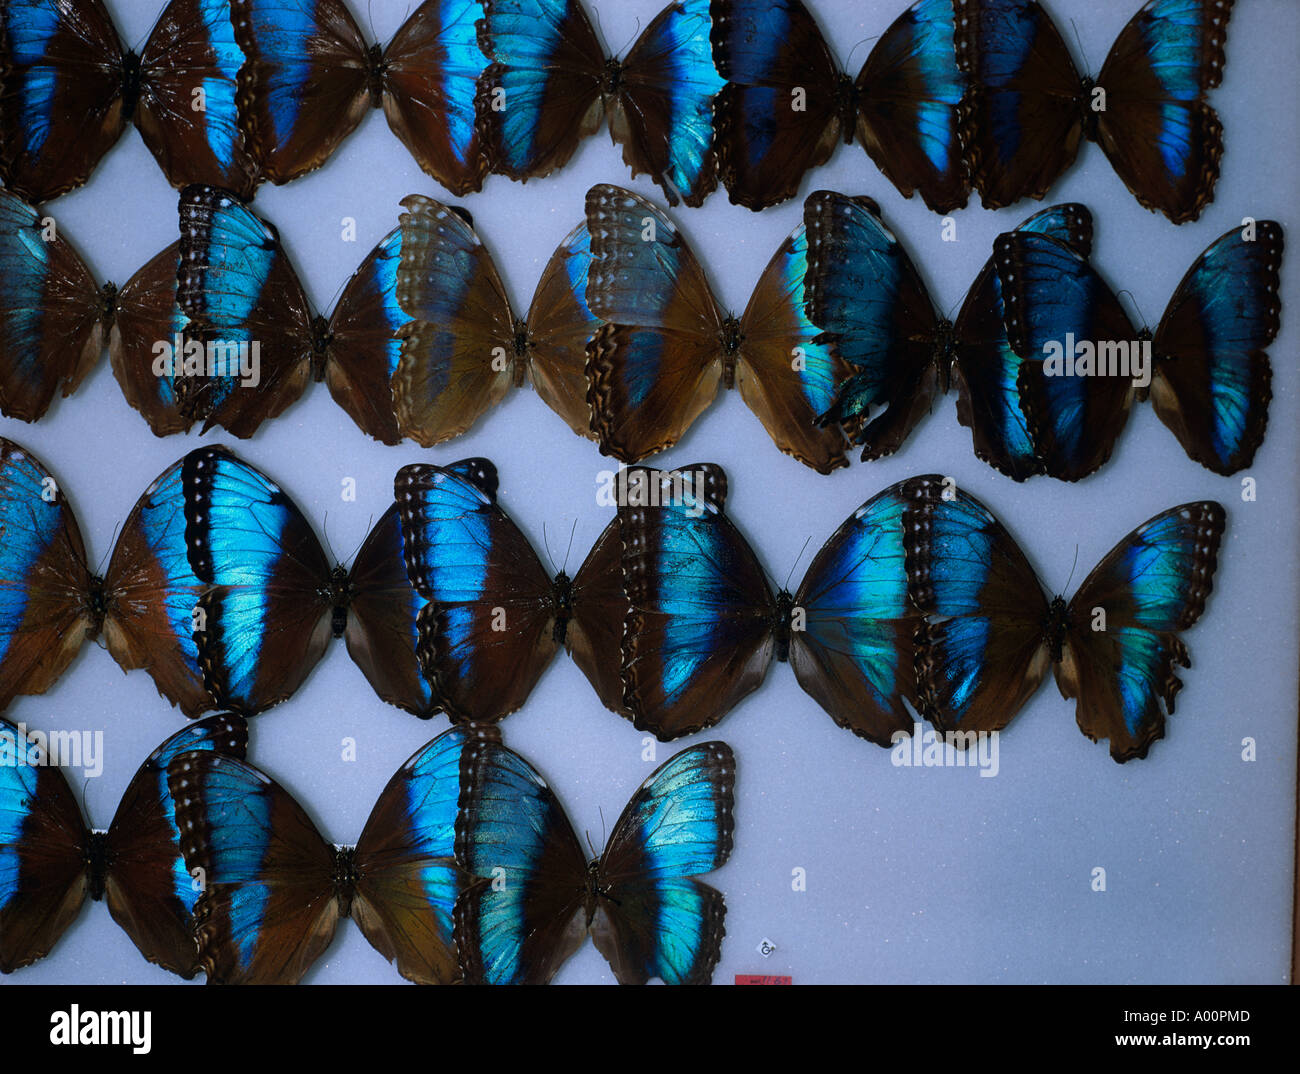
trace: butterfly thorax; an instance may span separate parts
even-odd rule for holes
[[[771,625],[771,629],[776,645],[776,660],[783,662],[788,661],[792,629],[792,622],[795,605],[794,597],[786,590],[782,589],[777,595]]]
[[[105,332],[112,328],[118,308],[118,298],[119,290],[116,284],[110,281],[105,283],[98,294],[98,303],[99,319]]]
[[[352,846],[335,846],[332,875],[333,893],[338,902],[339,917],[346,917],[350,915],[350,910],[358,877],[356,865],[356,848]]]
[[[723,369],[722,374],[723,387],[728,390],[734,388],[736,362],[745,337],[741,330],[740,322],[734,315],[728,314],[719,329],[718,336],[722,352]]]
[[[934,366],[940,394],[946,394],[950,385],[950,373],[956,354],[956,340],[955,327],[952,321],[945,319],[938,322],[936,326],[932,355],[932,361]]]
[[[141,67],[140,58],[133,52],[127,52],[123,58],[121,72],[121,95],[123,120],[129,122],[134,116],[139,100],[141,85]]]
[[[84,861],[87,879],[88,893],[91,899],[97,901],[102,900],[105,893],[108,862],[107,831],[92,830],[84,849]]]
[[[331,630],[335,638],[342,637],[346,629],[349,605],[353,595],[353,588],[349,571],[339,564],[331,572],[328,584],[322,591],[321,596],[328,600],[332,608]]]
[[[333,333],[328,319],[322,315],[315,315],[311,323],[312,345],[312,367],[313,377],[316,382],[321,382],[325,379],[325,375],[328,351],[333,342]]]
[[[88,580],[88,584],[84,601],[85,610],[91,621],[88,631],[88,637],[97,637],[108,614],[109,606],[109,599],[105,579],[98,575],[91,575]]]
[[[383,52],[383,48],[380,44],[376,43],[369,46],[366,53],[367,67],[367,87],[370,103],[373,108],[382,108],[387,71],[387,64]]]
[[[557,645],[565,645],[568,624],[573,616],[573,582],[565,572],[560,571],[553,582],[553,602],[554,616],[553,639]]]
[[[602,97],[607,99],[616,97],[622,92],[624,77],[624,64],[614,57],[606,60],[600,79],[600,93]]]
[[[842,138],[846,144],[851,144],[855,138],[859,103],[857,88],[853,79],[846,73],[840,72],[837,77],[835,87],[835,112]]]
[[[512,387],[519,388],[524,386],[531,351],[534,346],[527,322],[522,319],[516,319],[513,324],[514,339],[512,343],[513,353],[511,357]]]
[[[589,929],[594,921],[601,899],[610,899],[608,886],[603,883],[601,872],[601,859],[597,857],[589,861],[586,876],[586,882],[583,892],[583,903],[586,925]]]
[[[1079,112],[1079,120],[1081,124],[1084,138],[1090,141],[1097,141],[1098,119],[1099,113],[1093,107],[1093,93],[1096,83],[1091,77],[1082,77],[1080,83],[1080,92],[1074,102]]]
[[[1061,663],[1068,626],[1067,604],[1063,597],[1057,596],[1050,603],[1044,620],[1042,634],[1048,646],[1052,663]]]

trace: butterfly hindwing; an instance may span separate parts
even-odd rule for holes
[[[1221,505],[1204,501],[1177,506],[1149,520],[1119,543],[1090,574],[1069,604],[1067,642],[1063,661],[1055,669],[1062,696],[1077,699],[1076,716],[1080,728],[1091,740],[1109,739],[1111,755],[1117,762],[1145,756],[1152,742],[1163,737],[1165,713],[1173,714],[1175,697],[1182,685],[1174,670],[1191,664],[1180,634],[1198,621],[1211,591],[1219,547],[1226,520]]]

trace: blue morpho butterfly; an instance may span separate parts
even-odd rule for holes
[[[800,686],[840,725],[877,744],[888,746],[894,733],[913,726],[903,700],[913,701],[912,640],[916,614],[908,600],[901,515],[907,502],[906,483],[893,485],[865,503],[841,525],[815,556],[796,592],[774,591],[750,546],[723,512],[728,483],[720,466],[704,464],[653,476],[660,486],[648,502],[621,504],[618,511],[624,587],[628,609],[621,638],[623,708],[636,727],[667,741],[712,726],[763,681],[772,658],[791,663]],[[629,488],[635,486],[640,467],[628,471]]]
[[[625,610],[619,566],[620,546],[616,520],[611,520],[572,579],[563,570],[552,580],[524,535],[497,503],[498,474],[490,460],[471,458],[447,466],[411,465],[398,470],[394,485],[407,577],[418,596],[418,660],[435,702],[455,721],[494,721],[520,708],[559,647],[566,647],[605,705],[617,711],[622,687],[618,677],[619,639]],[[614,488],[609,495],[615,503],[625,494]]]
[[[861,445],[864,461],[895,452],[951,381],[958,389],[958,418],[971,429],[977,456],[1018,481],[1042,471],[1021,408],[1017,378],[1021,361],[1007,342],[1001,286],[993,261],[986,263],[969,290],[954,323],[937,315],[924,281],[899,240],[879,218],[879,209],[871,199],[818,191],[805,201],[805,225],[808,233],[807,316],[824,331],[817,341],[832,344],[853,371],[817,421],[840,425],[853,443]],[[1046,208],[1021,224],[1017,231],[1050,234],[1086,255],[1091,249],[1092,221],[1088,209],[1074,203]]]
[[[9,973],[44,957],[79,914],[86,896],[106,901],[110,912],[147,960],[188,979],[201,968],[193,938],[193,910],[198,894],[182,859],[174,804],[167,788],[166,767],[175,756],[203,751],[242,759],[248,735],[242,719],[220,714],[184,728],[153,752],[131,780],[107,831],[89,830],[50,740],[23,734],[20,728],[0,718],[0,972]]]
[[[372,108],[382,108],[390,126],[424,171],[459,195],[480,189],[488,164],[475,129],[475,90],[486,61],[476,42],[476,24],[483,12],[479,0],[425,0],[410,15],[387,47],[367,44],[343,0],[231,0],[235,38],[248,58],[239,75],[239,119],[249,147],[270,182],[285,183],[320,166]]]
[[[670,204],[700,205],[718,184],[714,151],[714,97],[723,85],[711,59],[709,0],[678,0],[667,5],[644,30],[624,60],[609,59],[579,0],[483,0],[484,17],[479,24],[479,43],[491,61],[480,81],[476,102],[478,127],[496,171],[518,180],[547,175],[568,161],[582,138],[597,132],[608,116],[611,135],[634,176],[645,172],[662,188]]]
[[[456,824],[456,860],[468,879],[455,905],[455,937],[468,984],[547,984],[590,935],[621,984],[644,984],[654,977],[668,984],[708,984],[719,959],[726,907],[722,894],[696,877],[724,865],[733,846],[735,757],[725,742],[708,742],[683,750],[663,764],[639,787],[615,825],[604,852],[590,863],[553,791],[528,762],[496,741],[480,741],[467,746],[462,759],[462,792]]]
[[[587,276],[586,301],[593,314],[603,319],[587,349],[586,367],[588,419],[603,453],[631,463],[674,444],[716,396],[719,384],[736,388],[781,450],[822,473],[847,465],[844,437],[838,428],[817,428],[816,417],[832,405],[837,387],[850,371],[830,347],[815,341],[819,331],[804,314],[808,246],[803,227],[797,228],[782,244],[760,278],[741,318],[724,314],[684,237],[658,208],[630,191],[603,183],[589,189],[586,200],[587,227],[591,237],[591,262]]]
[[[10,191],[39,204],[81,185],[132,119],[170,182],[176,186],[198,181],[223,185],[250,197],[257,180],[257,166],[244,147],[237,116],[237,76],[246,58],[234,39],[230,0],[171,0],[155,24],[141,55],[125,51],[102,0],[8,0],[0,6],[0,178]]]
[[[425,984],[448,984],[461,979],[452,933],[454,901],[463,881],[454,856],[458,803],[464,793],[462,756],[471,744],[495,738],[495,728],[452,728],[419,750],[395,773],[381,793],[355,846],[331,846],[295,799],[276,782],[246,762],[209,753],[181,754],[170,763],[166,779],[175,802],[185,864],[206,883],[194,908],[198,957],[210,983],[296,984],[330,944],[340,919],[352,917],[370,943],[408,979]]]
[[[219,447],[192,450],[177,466],[183,496],[184,534],[189,567],[204,588],[192,610],[192,639],[211,709],[214,705],[251,715],[277,704],[295,692],[324,653],[331,637],[346,637],[348,651],[382,699],[425,718],[438,710],[415,659],[417,613],[423,604],[407,582],[397,505],[390,506],[362,545],[350,570],[338,565],[332,569],[311,527],[293,501],[264,474]]]
[[[390,380],[401,350],[393,332],[407,320],[396,302],[396,280],[403,238],[396,228],[377,244],[347,284],[330,319],[315,314],[274,229],[226,191],[194,184],[183,189],[179,200],[180,237],[178,253],[167,250],[142,270],[135,290],[154,301],[124,326],[114,367],[128,400],[144,414],[158,435],[189,428],[191,421],[202,420],[204,431],[218,424],[237,437],[250,438],[263,421],[279,414],[299,397],[311,379],[325,380],[332,396],[366,434],[391,445],[401,440],[393,412]],[[158,340],[171,345],[170,356],[159,357]],[[170,268],[172,289],[169,294],[165,281]]]
[[[540,397],[579,435],[591,437],[586,399],[585,348],[600,323],[588,309],[583,295],[591,252],[586,224],[571,230],[545,266],[526,317],[517,319],[492,258],[473,229],[472,217],[466,211],[414,194],[401,202],[407,211],[400,217],[401,253],[396,282],[397,305],[410,320],[396,331],[400,357],[392,377],[392,402],[402,434],[427,447],[463,433],[511,388],[531,379]]]
[[[804,173],[828,159],[838,139],[860,142],[877,166],[906,198],[919,191],[928,208],[945,213],[966,205],[968,190],[958,131],[958,108],[966,82],[954,57],[954,16],[952,0],[918,0],[893,22],[876,43],[855,80],[841,71],[815,21],[801,0],[712,0],[714,61],[727,83],[715,105],[719,169],[732,201],[757,210],[795,196]]]
[[[85,640],[101,636],[122,670],[145,668],[161,693],[193,714],[209,708],[191,639],[191,614],[202,587],[187,565],[178,467],[172,467],[155,481],[134,506],[123,527],[103,578],[92,574],[79,527],[60,487],[45,466],[19,445],[0,438],[0,664],[0,710],[19,695],[44,693],[67,667]]]
[[[1173,713],[1175,696],[1182,686],[1174,667],[1191,667],[1188,652],[1179,634],[1198,621],[1210,593],[1226,516],[1222,505],[1208,501],[1187,503],[1160,513],[1123,538],[1088,576],[1068,604],[1060,595],[1049,601],[1023,552],[982,503],[938,474],[912,480],[904,520],[908,594],[924,617],[916,632],[916,685],[921,711],[940,731],[987,732],[1004,728],[1036,690],[1051,666],[1063,698],[1075,698],[1079,728],[1092,740],[1109,739],[1111,756],[1118,762],[1145,756],[1152,742],[1163,736],[1165,712]]]
[[[1275,338],[1280,324],[1279,272],[1284,248],[1282,228],[1277,222],[1249,220],[1216,240],[1192,265],[1175,291],[1154,333],[1146,328],[1136,332],[1119,300],[1078,249],[1066,247],[1046,235],[1006,234],[996,239],[994,259],[1004,298],[1006,331],[1011,348],[1025,359],[1018,372],[1018,387],[1029,438],[1045,472],[1070,481],[1088,475],[1107,461],[1133,401],[1149,396],[1158,417],[1172,430],[1189,456],[1217,474],[1230,475],[1250,465],[1265,435],[1271,391],[1271,369],[1266,349]]]
[[[1222,79],[1225,39],[1233,0],[1151,0],[1128,22],[1113,45],[1096,80],[1079,77],[1060,32],[1036,0],[956,0],[956,59],[970,81],[961,112],[961,135],[970,169],[970,180],[986,208],[999,208],[1026,197],[1042,198],[1061,173],[1073,162],[1082,138],[1099,142],[1117,173],[1145,208],[1162,212],[1176,224],[1196,219],[1212,198],[1223,148],[1221,125],[1206,96]]]

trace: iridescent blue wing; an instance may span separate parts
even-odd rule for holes
[[[8,190],[35,203],[45,202],[84,183],[101,158],[119,138],[128,120],[123,89],[124,51],[103,0],[9,0],[0,7],[0,177]]]
[[[1266,349],[1276,337],[1280,323],[1279,274],[1284,247],[1282,227],[1274,221],[1259,221],[1246,228],[1234,229],[1214,242],[1193,264],[1171,299],[1153,338],[1153,349],[1156,355],[1150,396],[1157,415],[1173,431],[1189,456],[1216,473],[1229,475],[1249,466],[1264,436],[1271,393],[1271,369]]]
[[[349,575],[350,591],[345,639],[349,653],[380,698],[425,719],[441,710],[431,686],[421,672],[416,654],[419,639],[418,616],[426,602],[408,581],[399,511],[394,503],[376,523],[357,554]]]
[[[889,745],[895,731],[910,731],[913,721],[902,700],[916,704],[912,649],[917,616],[909,599],[903,540],[903,514],[909,502],[906,482],[884,490],[856,510],[816,554],[794,598],[795,609],[802,609],[802,628],[791,632],[790,662],[803,689],[819,702],[836,723],[879,745]]]
[[[296,273],[281,248],[276,231],[224,190],[195,184],[180,191],[180,250],[176,294],[177,305],[187,318],[187,361],[190,342],[201,345],[202,364],[195,375],[184,376],[176,385],[183,415],[204,419],[204,430],[218,424],[242,439],[251,436],[264,420],[276,416],[300,396],[313,374],[314,345],[313,316]]]
[[[435,700],[454,720],[496,720],[521,707],[562,641],[556,630],[559,613],[552,582],[525,536],[496,502],[497,471],[487,459],[468,459],[444,468],[426,464],[403,467],[396,475],[395,486],[408,579],[426,605],[419,614],[419,660]]]
[[[1136,366],[1099,376],[1102,360],[1118,366],[1119,347],[1129,356],[1140,355],[1140,340],[1118,299],[1082,253],[1045,234],[1010,232],[995,239],[994,260],[1002,291],[1006,335],[1012,350],[1024,360],[1017,374],[1020,402],[1034,451],[1047,475],[1073,482],[1095,471],[1109,458],[1136,395]],[[1070,354],[1080,358],[1093,354],[1092,371],[1070,360]]]
[[[1120,177],[1144,207],[1162,212],[1177,224],[1197,219],[1205,205],[1212,200],[1223,149],[1221,123],[1206,97],[1221,81],[1225,59],[1224,46],[1233,0],[1149,0],[1121,31],[1096,80],[1106,93],[1106,109],[1096,112],[1096,137]]]
[[[42,463],[18,445],[0,437],[0,711],[18,695],[44,693],[70,663],[85,640],[98,632],[101,620],[92,606],[92,581],[78,524],[59,486]]]
[[[182,753],[206,750],[242,759],[246,753],[247,731],[243,720],[233,715],[216,715],[193,724],[167,739],[142,765],[129,784],[105,837],[105,896],[110,912],[147,960],[188,979],[199,971],[200,964],[193,936],[193,911],[200,890],[185,866],[180,847],[180,834],[174,803],[167,788],[166,773],[168,764]]]
[[[968,160],[971,186],[979,192],[984,208],[1001,208],[1025,197],[1042,198],[1063,171],[1074,161],[1083,133],[1080,79],[1061,34],[1037,0],[955,0],[956,60],[969,81],[960,109],[960,138]]]
[[[480,189],[490,164],[475,126],[475,99],[479,79],[488,62],[477,44],[477,22],[483,18],[483,7],[479,0],[426,0],[408,17],[383,53],[383,107],[390,126],[423,169],[459,197]]]
[[[631,463],[675,444],[716,395],[723,372],[725,320],[702,269],[684,237],[660,209],[632,191],[600,183],[588,191],[585,211],[592,244],[586,296],[590,311],[603,321],[587,349],[587,395],[591,425],[603,453]]]
[[[397,966],[402,975],[418,983],[445,984],[461,980],[454,939],[453,908],[464,879],[455,859],[456,824],[461,796],[461,760],[468,742],[498,741],[496,730],[488,727],[451,728],[414,754],[388,783],[376,802],[356,847],[356,890],[349,912],[372,945]]]
[[[460,806],[455,825],[455,860],[467,876],[467,885],[455,903],[455,938],[466,981],[473,984],[545,984],[583,943],[588,929],[585,913],[588,866],[577,837],[555,794],[526,759],[494,741],[470,742],[463,751]]]
[[[908,198],[917,189],[928,207],[943,214],[964,206],[968,198],[966,167],[959,138],[959,105],[964,95],[965,77],[955,60],[953,0],[918,0],[893,22],[876,43],[855,82],[858,107],[856,135],[883,174]]]
[[[235,38],[246,58],[239,74],[239,119],[249,150],[269,180],[280,185],[320,166],[361,120],[372,103],[369,90],[372,61],[369,48],[343,0],[230,0]]]
[[[59,235],[54,218],[45,216],[6,190],[0,189],[0,415],[34,422],[44,414],[58,391],[70,395],[99,358],[103,345],[104,297],[74,248]]]
[[[1226,521],[1224,509],[1218,503],[1205,501],[1180,505],[1154,517],[1123,539],[1086,578],[1067,608],[1068,630],[1063,658],[1056,668],[1057,683],[1064,698],[1077,698],[1076,717],[1080,728],[1091,740],[1109,739],[1111,756],[1118,762],[1145,757],[1152,742],[1164,736],[1165,713],[1173,714],[1175,697],[1182,686],[1174,667],[1190,667],[1190,658],[1179,633],[1191,627],[1200,617],[1212,587],[1219,545]]]
[[[167,767],[167,783],[174,805],[186,870],[203,887],[193,908],[199,961],[210,983],[296,984],[330,943],[340,916],[340,892],[334,883],[336,854],[298,803],[278,783],[242,760],[209,751],[180,753]]]
[[[477,127],[494,170],[518,180],[544,176],[566,164],[582,139],[598,130],[605,116],[601,85],[607,71],[605,53],[579,0],[482,0],[484,16],[478,24],[478,45],[491,62],[481,77],[476,99]]]
[[[951,378],[958,391],[957,414],[960,421],[971,429],[974,451],[979,458],[1018,481],[1043,471],[1021,404],[1018,378],[1022,361],[1009,344],[1005,328],[1002,289],[993,259],[988,260],[968,292],[954,327],[954,359]],[[1064,242],[1086,258],[1091,252],[1092,218],[1086,207],[1073,203],[1045,208],[1021,224],[1016,230],[1045,234]]]
[[[610,119],[613,139],[623,146],[623,155],[634,176],[646,172],[661,187],[670,205],[676,205],[679,197],[688,205],[697,206],[717,187],[717,176],[714,143],[714,98],[724,84],[714,67],[710,38],[711,24],[709,0],[679,0],[666,6],[643,31],[623,64],[618,102]]]
[[[910,502],[904,514],[904,545],[909,597],[924,618],[915,632],[916,688],[921,711],[941,731],[980,732],[998,730],[1008,724],[1046,676],[1051,655],[1045,630],[1050,608],[1035,573],[1017,544],[983,504],[939,475],[927,475],[905,483]]]
[[[776,602],[755,554],[724,512],[726,476],[718,466],[703,464],[669,472],[632,468],[624,475],[629,484],[617,510],[623,546],[623,581],[629,607],[622,638],[623,703],[634,725],[666,741],[716,724],[743,698],[762,684],[775,648]]]
[[[818,427],[817,418],[832,406],[841,385],[851,371],[832,343],[824,339],[806,312],[808,245],[806,228],[801,224],[781,245],[757,283],[740,323],[741,350],[735,373],[736,388],[781,450],[823,474],[847,465],[845,437],[838,426]]]
[[[238,79],[246,57],[236,41],[230,0],[171,0],[155,25],[140,57],[139,96],[134,118],[139,131],[171,185],[178,187],[195,181],[219,186],[251,199],[259,179],[257,164],[247,149],[239,126]]]
[[[254,714],[289,697],[321,658],[332,633],[342,634],[345,580],[330,568],[312,528],[291,499],[262,473],[220,448],[203,448],[190,452],[182,462],[186,540],[192,572],[207,587],[197,605],[193,634],[206,687],[219,705],[246,714]]]
[[[143,667],[151,676],[160,693],[190,718],[219,707],[206,689],[194,632],[197,608],[207,585],[199,580],[190,564],[186,536],[184,466],[182,459],[163,472],[138,499],[122,528],[105,576],[106,611],[103,634],[111,654],[124,671]]]
[[[401,258],[402,231],[396,227],[373,248],[346,285],[329,323],[329,341],[325,350],[324,376],[331,395],[365,433],[386,444],[395,445],[402,440],[394,410],[391,381],[401,355],[401,341],[397,336],[398,329],[410,320],[397,301],[397,279]]]
[[[804,213],[809,253],[806,294],[808,316],[854,371],[842,384],[835,401],[821,416],[822,423],[840,423],[853,443],[862,445],[864,461],[896,452],[921,417],[928,412],[939,389],[939,322],[921,276],[894,234],[881,222],[877,205],[868,198],[853,198],[830,191],[817,191],[806,199]]]
[[[845,129],[839,105],[841,71],[814,19],[801,0],[711,0],[713,58],[718,72],[727,83],[715,100],[715,122],[719,173],[732,201],[756,211],[795,196],[805,172],[828,160],[839,137],[852,138],[853,128]]]
[[[0,718],[0,972],[10,973],[45,956],[78,914],[91,883],[88,870],[91,836],[60,766],[47,764],[38,747],[9,722]]]
[[[684,749],[656,770],[635,793],[614,828],[599,865],[597,910],[590,926],[594,942],[611,965],[620,984],[644,984],[653,977],[669,984],[708,984],[719,958],[724,931],[725,905],[721,892],[695,878],[723,866],[733,846],[735,758],[727,744],[715,741]]]

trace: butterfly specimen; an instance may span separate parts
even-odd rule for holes
[[[643,984],[655,977],[668,984],[707,984],[719,959],[726,906],[720,892],[696,878],[725,864],[733,844],[735,757],[725,742],[708,742],[683,750],[657,769],[637,790],[614,827],[603,854],[589,863],[555,794],[526,759],[487,738],[467,745],[462,761],[463,787],[455,828],[456,859],[468,880],[455,905],[455,937],[467,983],[547,984],[589,934],[621,984]]]
[[[165,288],[153,284],[146,289],[162,301],[140,327],[153,330],[177,308],[184,318],[184,354],[173,353],[168,377],[156,377],[157,353],[137,344],[131,348],[131,372],[118,376],[130,401],[144,412],[156,430],[203,419],[205,431],[216,424],[242,439],[297,400],[311,379],[324,380],[335,400],[367,435],[393,445],[401,440],[392,409],[390,380],[400,349],[392,334],[406,319],[396,302],[395,286],[402,245],[401,232],[395,229],[372,250],[345,288],[330,319],[315,315],[275,230],[225,191],[193,184],[181,191],[179,261],[175,267],[174,302],[168,303]],[[165,272],[168,264],[162,255],[151,271]]]
[[[345,637],[349,653],[382,699],[424,717],[438,711],[415,663],[415,616],[421,604],[406,581],[401,533],[396,505],[385,511],[360,550],[351,570],[330,566],[312,528],[293,501],[265,475],[220,447],[195,449],[178,462],[188,565],[203,587],[194,607],[192,635],[206,697],[179,701],[187,716],[215,705],[251,715],[279,703],[295,692],[322,656],[331,637]]]
[[[478,190],[489,166],[474,126],[474,94],[486,61],[476,42],[476,25],[484,10],[478,0],[426,0],[413,11],[386,48],[367,44],[343,0],[231,0],[234,35],[248,59],[239,73],[239,115],[242,131],[267,180],[283,184],[320,166],[372,108],[382,107],[390,127],[427,173],[457,195]]]
[[[832,404],[838,384],[849,372],[831,347],[822,345],[804,310],[808,244],[802,227],[788,237],[764,271],[741,318],[724,314],[684,237],[658,208],[627,189],[603,184],[590,188],[585,206],[592,250],[585,297],[592,313],[603,320],[587,350],[586,373],[590,424],[604,453],[630,463],[673,445],[715,397],[719,386],[736,387],[780,449],[824,474],[846,464],[843,435],[836,428],[818,429],[814,419]]]
[[[229,0],[171,0],[156,23],[140,56],[124,49],[102,0],[7,0],[0,8],[0,178],[12,193],[39,204],[81,185],[132,120],[173,186],[192,182],[214,183],[251,197],[258,169],[242,141],[236,108],[237,79],[246,56],[235,41]]]
[[[1078,726],[1091,740],[1109,739],[1111,756],[1118,762],[1145,756],[1152,742],[1163,737],[1165,720],[1182,685],[1174,670],[1191,664],[1180,634],[1198,621],[1211,590],[1226,513],[1219,504],[1207,501],[1179,505],[1151,518],[1118,543],[1091,572],[1068,603],[1059,595],[1049,601],[1024,554],[994,516],[975,498],[936,475],[914,479],[905,490],[904,538],[909,595],[924,617],[917,629],[915,663],[919,710],[942,731],[985,732],[1006,727],[1052,668],[1062,697],[1075,699]]]
[[[801,0],[712,0],[712,52],[719,73],[728,81],[715,105],[719,171],[732,201],[756,211],[794,196],[805,172],[827,161],[838,140],[860,142],[880,170],[907,198],[918,190],[929,209],[946,213],[966,205],[968,191],[958,127],[958,108],[966,82],[954,56],[954,12],[952,0],[918,0],[881,35],[855,80],[841,71],[815,21]]]
[[[896,236],[880,219],[878,206],[870,199],[819,190],[804,202],[809,264],[805,289],[809,319],[825,331],[818,341],[833,347],[852,369],[818,422],[840,425],[853,444],[861,445],[864,461],[894,453],[951,382],[958,386],[958,418],[971,428],[976,455],[1018,481],[1043,470],[1022,411],[1017,378],[1021,360],[1011,348],[1004,325],[1003,291],[993,261],[986,264],[969,290],[954,323],[937,313],[922,277]],[[1017,232],[1049,234],[1086,255],[1091,249],[1092,223],[1088,209],[1075,203],[1045,208],[1021,224]]]
[[[1271,394],[1271,370],[1267,351],[1280,327],[1279,274],[1284,246],[1282,229],[1276,222],[1247,220],[1205,249],[1180,282],[1155,331],[1134,329],[1122,304],[1081,252],[1045,235],[1009,233],[996,239],[994,259],[1001,284],[1010,347],[1025,360],[1016,375],[1026,430],[1044,472],[1072,481],[1093,472],[1108,459],[1134,400],[1150,397],[1158,417],[1175,435],[1189,456],[1217,474],[1230,475],[1250,465],[1264,437]]]
[[[568,162],[582,138],[597,132],[606,121],[634,176],[645,172],[662,188],[670,204],[700,205],[716,186],[713,97],[723,85],[710,56],[710,0],[676,0],[665,7],[644,30],[624,60],[609,59],[579,0],[484,0],[479,42],[491,62],[482,75],[476,99],[478,130],[496,170],[518,181],[546,175]]]
[[[519,528],[497,504],[498,474],[487,459],[468,459],[443,467],[426,464],[408,465],[397,472],[394,495],[399,512],[408,579],[424,604],[418,612],[418,660],[435,702],[455,721],[495,721],[520,707],[561,645],[569,651],[607,707],[618,710],[621,687],[618,677],[619,634],[625,608],[619,564],[620,547],[617,523],[611,520],[572,579],[562,569],[552,580]]]
[[[351,916],[370,943],[408,979],[427,984],[451,984],[461,978],[452,935],[453,904],[462,881],[454,856],[458,803],[463,793],[462,758],[472,744],[495,736],[493,728],[452,728],[416,752],[390,780],[381,793],[355,847],[328,844],[299,803],[274,780],[241,760],[208,753],[181,754],[168,765],[167,781],[175,803],[186,867],[206,879],[194,908],[198,958],[211,984],[296,984],[330,944],[340,920]]]
[[[1213,196],[1223,149],[1221,123],[1208,101],[1208,92],[1220,83],[1225,62],[1224,45],[1233,0],[1149,0],[1127,24],[1113,45],[1095,81],[1079,77],[1060,32],[1036,0],[956,0],[956,60],[970,82],[961,107],[961,137],[970,167],[970,180],[986,208],[999,208],[1025,197],[1041,198],[1074,159],[1082,138],[1098,142],[1122,180],[1145,208],[1162,212],[1176,224],[1196,219]]]
[[[110,912],[147,960],[188,979],[198,973],[199,961],[192,937],[192,912],[198,893],[181,857],[175,807],[166,785],[166,766],[177,755],[197,756],[199,751],[231,758],[243,758],[248,734],[240,718],[220,714],[185,727],[153,752],[133,777],[107,831],[88,829],[57,757],[52,757],[50,743],[26,736],[14,725],[0,718],[0,972],[10,973],[45,956],[80,912],[85,897],[106,901]]]
[[[583,296],[590,254],[586,225],[579,225],[565,238],[544,269],[526,319],[516,318],[494,263],[475,232],[469,213],[414,194],[401,202],[407,211],[400,218],[402,252],[396,280],[396,300],[409,321],[396,330],[400,355],[392,379],[392,402],[402,434],[427,447],[465,432],[512,387],[531,379],[541,398],[579,435],[590,437],[584,372],[585,348],[599,323],[592,315]]]
[[[774,592],[752,549],[723,511],[727,491],[726,474],[715,464],[705,464],[667,473],[628,470],[629,485],[636,488],[638,472],[661,486],[651,502],[621,504],[618,513],[624,588],[629,608],[621,638],[623,705],[635,726],[667,741],[714,725],[740,700],[761,685],[773,656],[792,665],[799,684],[841,726],[880,745],[890,745],[893,732],[910,728],[912,720],[902,701],[913,700],[911,644],[916,614],[908,601],[903,556],[902,513],[907,501],[903,484],[890,487],[861,506],[819,550],[796,593]]]

